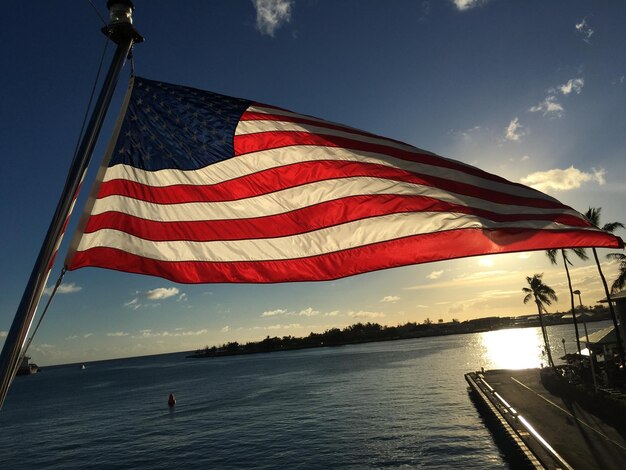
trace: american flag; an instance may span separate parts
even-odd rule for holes
[[[476,255],[575,247],[623,247],[621,240],[590,225],[582,215],[545,194],[478,169],[395,140],[251,101],[135,77],[125,114],[115,142],[102,167],[65,263],[68,269],[93,266],[157,276],[181,283],[237,282],[263,283],[293,281],[329,280],[380,269]]]

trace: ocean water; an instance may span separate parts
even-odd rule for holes
[[[294,351],[207,359],[186,359],[184,353],[87,363],[84,371],[77,365],[46,367],[37,375],[16,378],[0,416],[0,469],[137,468],[163,469],[256,468],[262,469],[385,468],[505,468],[510,467],[469,398],[463,373],[481,369],[538,367],[545,360],[542,354],[541,334],[538,328],[530,328]],[[556,357],[575,350],[573,325],[550,327],[551,343]],[[168,393],[174,392],[178,401],[174,409],[167,408]],[[602,322],[589,324],[590,333],[608,325]]]

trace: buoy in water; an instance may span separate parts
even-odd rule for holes
[[[176,402],[176,399],[173,393],[170,393],[168,400],[168,406],[171,407],[175,406]]]

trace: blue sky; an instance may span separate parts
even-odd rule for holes
[[[135,24],[147,41],[135,48],[136,73],[147,78],[181,84],[273,104],[391,137],[541,189],[583,213],[589,206],[602,208],[603,221],[624,221],[626,158],[626,29],[626,2],[466,0],[397,1],[343,0],[136,1]],[[553,309],[567,310],[569,301],[563,268],[551,266],[542,252],[446,261],[367,274],[332,282],[267,285],[177,285],[164,280],[90,268],[69,273],[29,352],[39,365],[193,349],[223,342],[257,340],[269,335],[302,335],[365,320],[391,325],[403,322],[532,313],[534,308],[521,302],[525,276],[540,272],[562,299]],[[4,10],[1,48],[4,65],[0,80],[2,93],[0,146],[3,163],[0,203],[2,260],[0,310],[0,342],[9,327],[53,212],[67,172],[104,43],[100,20],[87,1],[16,2]],[[603,296],[594,265],[577,261],[571,274],[587,305]],[[94,156],[86,185],[90,186],[106,146],[130,70],[126,66]],[[59,256],[63,259],[87,192],[83,191]],[[613,279],[617,266],[606,262],[606,277]],[[93,1],[104,16],[105,1]],[[57,278],[60,266],[56,266],[50,280]]]

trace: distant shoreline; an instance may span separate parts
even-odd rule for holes
[[[204,347],[185,357],[190,358],[206,358],[296,350],[323,347],[329,347],[385,341],[389,341],[427,337],[486,332],[510,328],[527,328],[540,326],[537,315],[521,317],[490,317],[464,321],[440,322],[434,323],[429,320],[421,324],[411,322],[397,326],[382,326],[376,323],[357,323],[341,329],[333,328],[321,333],[313,333],[305,337],[284,336],[281,338],[268,336],[261,341],[244,343],[230,342],[220,346]],[[546,326],[573,324],[572,316],[565,313],[557,313],[543,316]],[[610,320],[608,310],[600,307],[594,312],[588,312],[587,323]],[[582,335],[582,321],[578,320],[580,334]]]

